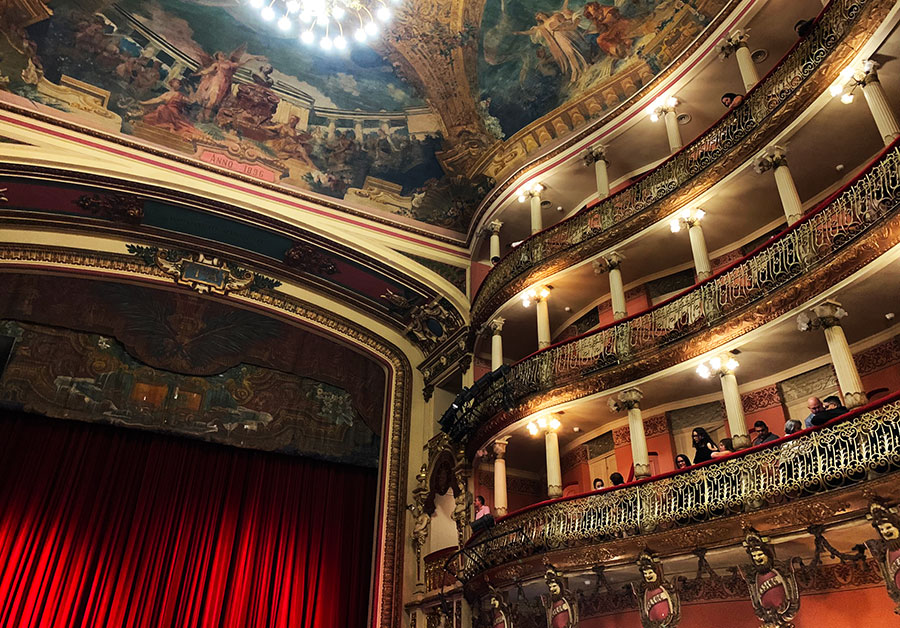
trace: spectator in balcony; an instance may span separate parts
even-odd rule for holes
[[[803,426],[799,420],[790,419],[786,422],[784,427],[785,435],[790,435],[795,433],[803,429]]]
[[[675,458],[675,462],[676,470],[683,469],[689,467],[691,463],[690,459],[684,454],[677,454]]]
[[[756,438],[752,442],[753,446],[764,444],[778,439],[779,436],[769,431],[767,424],[763,421],[759,420],[754,423],[754,427],[757,434]]]
[[[817,397],[809,397],[807,406],[810,412],[804,421],[804,424],[806,428],[812,427],[812,420],[815,415],[824,411],[825,409],[821,400]]]
[[[723,457],[735,452],[734,448],[732,438],[723,438],[718,445],[718,450],[711,454],[712,458]]]
[[[828,396],[823,402],[823,411],[815,413],[810,423],[814,426],[823,425],[829,421],[848,412],[848,410],[837,396]]]
[[[800,20],[794,25],[794,29],[798,36],[802,39],[807,37],[812,32],[814,25],[814,20],[810,19],[806,20]]]
[[[600,478],[594,478],[593,483],[593,490],[600,490],[600,489],[604,488],[604,481]]]
[[[719,450],[705,429],[701,427],[693,428],[692,435],[692,441],[696,452],[693,463],[696,464],[710,460],[713,453]]]
[[[475,519],[471,525],[472,532],[477,532],[483,529],[492,527],[494,524],[494,520],[489,508],[486,505],[484,496],[478,495],[475,499]]]
[[[621,473],[615,472],[610,476],[610,481],[612,486],[616,486],[623,485],[625,482],[624,478]]]
[[[743,96],[735,93],[728,92],[722,95],[721,100],[723,106],[727,109],[731,109],[736,107],[742,103],[744,98]]]

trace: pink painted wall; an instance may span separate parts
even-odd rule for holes
[[[483,263],[473,262],[471,265],[470,274],[471,278],[470,293],[473,298],[478,289],[486,276],[492,267],[492,266]]]

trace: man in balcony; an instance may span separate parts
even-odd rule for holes
[[[831,420],[848,412],[848,410],[843,404],[837,396],[830,396],[825,398],[822,411],[814,414],[811,420],[811,425],[816,426],[823,425]]]
[[[475,520],[471,523],[471,528],[474,533],[486,528],[492,527],[494,524],[494,520],[489,508],[486,505],[484,496],[478,495],[475,499]]]
[[[754,423],[754,428],[757,433],[756,438],[752,441],[752,445],[755,446],[770,442],[778,439],[779,436],[769,431],[768,425],[763,421],[759,420]]]

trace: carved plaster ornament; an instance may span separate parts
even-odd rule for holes
[[[567,588],[562,574],[550,563],[546,563],[545,580],[548,587],[549,595],[542,596],[542,602],[546,612],[548,628],[575,628],[578,624],[577,603],[575,598]]]
[[[117,222],[132,224],[139,224],[142,220],[144,215],[143,200],[139,197],[128,194],[109,194],[105,195],[95,194],[89,195],[81,195],[76,203],[80,208],[95,216]],[[0,196],[2,196],[2,190],[0,190]]]
[[[168,260],[166,251],[160,250],[156,252],[155,262],[158,267],[173,278],[178,284],[187,286],[200,294],[213,293],[224,295],[230,292],[243,290],[251,285],[254,279],[254,273],[244,271],[239,275],[233,272],[228,266],[225,261],[215,257],[208,257],[201,253],[190,254],[175,261]]]
[[[489,608],[487,615],[488,620],[487,625],[491,628],[513,628],[512,615],[511,610],[504,600],[502,593],[498,591],[492,586],[489,585],[489,592],[487,596]]]
[[[761,628],[793,628],[792,620],[800,609],[800,597],[793,566],[789,566],[775,559],[775,553],[767,538],[750,526],[745,530],[745,539],[743,544],[752,562],[750,566],[741,566],[740,570],[749,590],[751,602],[758,618],[762,620]]]
[[[895,613],[900,614],[900,517],[896,507],[889,507],[877,497],[869,503],[867,518],[878,533],[880,538],[866,541],[866,545],[879,566],[889,596],[895,604]]]
[[[650,550],[644,549],[640,554],[636,562],[641,576],[641,581],[637,586],[632,582],[632,589],[639,607],[642,625],[646,628],[672,628],[678,625],[680,618],[680,601],[677,591],[665,580],[662,565]]]
[[[427,480],[427,464],[423,464],[416,476],[417,485],[413,492],[413,503],[406,506],[415,521],[411,533],[411,540],[416,556],[416,565],[417,583],[421,581],[421,554],[427,540],[430,529],[431,517],[425,510],[425,499],[428,493]]]

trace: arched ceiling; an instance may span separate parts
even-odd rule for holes
[[[283,34],[257,17],[257,12],[238,0],[61,0],[48,5],[39,0],[10,0],[0,26],[0,102],[50,114],[66,111],[80,124],[193,158],[215,168],[333,199],[403,224],[424,223],[438,233],[465,233],[477,205],[498,177],[539,147],[567,135],[616,108],[684,52],[729,4],[730,0],[520,0],[405,0],[380,42],[338,55],[302,45],[294,33]]]

